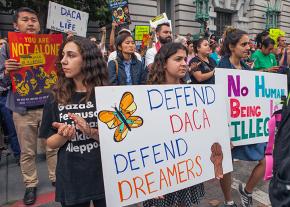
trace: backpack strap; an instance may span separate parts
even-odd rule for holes
[[[281,111],[276,111],[271,118],[268,123],[269,134],[269,138],[265,152],[266,166],[264,177],[264,180],[268,180],[272,178],[273,174],[273,151],[275,136],[275,134],[277,123],[281,121]]]
[[[118,64],[118,60],[116,59],[114,59],[115,64],[116,78],[118,81],[118,68],[119,70]]]

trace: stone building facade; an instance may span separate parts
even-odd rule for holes
[[[266,26],[266,18],[267,2],[274,3],[274,0],[210,0],[210,13],[209,11],[210,19],[208,25],[211,32],[220,35],[226,25],[233,25],[248,32],[253,38],[258,33],[264,30]],[[130,12],[132,15],[133,23],[130,28],[133,29],[135,25],[149,25],[149,19],[162,12],[166,12],[168,17],[172,20],[173,32],[176,34],[184,35],[188,33],[195,34],[199,32],[200,24],[195,21],[195,12],[196,8],[193,0],[129,0]],[[287,33],[288,42],[290,42],[290,0],[281,0],[280,10],[281,12],[278,21],[279,27]]]
[[[211,32],[220,35],[226,25],[233,25],[248,32],[252,38],[258,33],[264,30],[266,25],[266,19],[265,14],[267,7],[267,2],[271,2],[273,4],[275,0],[209,0],[210,4],[210,19],[208,25]],[[196,34],[199,32],[200,24],[195,21],[195,11],[196,9],[194,0],[129,0],[129,7],[133,23],[129,26],[132,31],[135,25],[149,25],[149,20],[159,14],[165,12],[167,13],[168,18],[172,20],[173,32],[175,34],[186,35],[187,33]],[[278,23],[279,27],[286,32],[288,41],[290,44],[290,0],[280,0],[281,2],[280,8],[281,12],[279,16]],[[12,16],[4,13],[0,14],[0,36],[7,36],[7,31],[13,31],[12,22]],[[99,29],[96,22],[89,22],[87,33],[89,35],[93,34],[100,38]],[[107,39],[109,35],[109,31],[107,33]],[[109,29],[110,26],[106,27]]]

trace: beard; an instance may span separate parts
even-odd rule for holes
[[[164,44],[172,42],[172,38],[170,35],[169,37],[163,38],[164,37],[159,37],[159,40],[161,44]]]

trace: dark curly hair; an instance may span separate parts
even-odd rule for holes
[[[186,51],[186,55],[188,55],[188,52],[186,47],[180,43],[168,43],[164,45],[160,48],[160,49],[156,55],[151,69],[149,72],[149,74],[147,82],[149,84],[166,84],[165,67],[167,61],[172,55],[176,54],[178,50],[182,50]]]
[[[63,50],[66,44],[70,42],[75,43],[78,47],[83,60],[83,64],[81,70],[84,77],[82,84],[86,87],[87,93],[85,100],[88,101],[93,91],[95,86],[103,86],[108,85],[108,78],[107,65],[103,58],[101,51],[95,45],[95,44],[88,39],[81,37],[73,36],[64,42],[59,50],[57,61],[57,72],[58,80],[54,89],[53,93],[57,103],[63,104],[67,104],[71,102],[71,98],[73,93],[74,93],[75,87],[73,80],[74,79],[66,78],[61,65],[61,61],[63,57]]]

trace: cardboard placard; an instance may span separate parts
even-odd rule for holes
[[[62,32],[71,32],[76,35],[84,37],[86,37],[89,14],[78,10],[55,3],[50,1],[49,4],[47,22],[47,29],[49,29]]]
[[[145,85],[143,86],[126,86],[96,87],[95,91],[98,114],[98,127],[99,131],[106,199],[107,206],[125,206],[190,187],[233,170],[226,113],[216,113],[226,110],[226,102],[221,88],[213,85]]]

